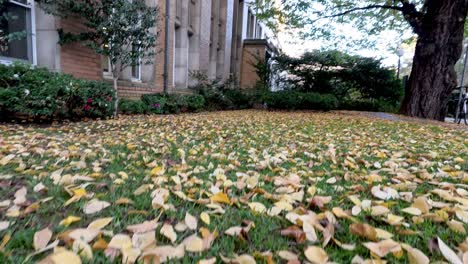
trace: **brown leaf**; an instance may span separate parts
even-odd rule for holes
[[[159,224],[157,222],[153,221],[145,221],[144,223],[127,226],[127,230],[133,233],[145,233],[151,231],[156,230]]]
[[[391,239],[387,239],[376,243],[372,242],[364,243],[362,244],[367,248],[374,254],[378,256],[383,258],[384,257],[390,252],[395,253],[401,251],[401,246],[397,243]]]
[[[284,236],[290,237],[295,239],[297,243],[304,243],[306,239],[306,233],[299,227],[295,225],[294,225],[280,231],[280,233],[283,237]]]
[[[357,223],[355,224],[351,224],[349,227],[351,233],[361,237],[364,237],[370,240],[375,241],[377,240],[377,232],[374,227],[364,223]]]

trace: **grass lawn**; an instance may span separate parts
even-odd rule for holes
[[[281,113],[258,111],[237,111],[175,116],[125,117],[118,120],[85,122],[51,127],[0,125],[0,263],[81,263],[117,263],[149,260],[182,263],[255,263],[302,263],[306,261],[317,263],[335,262],[340,263],[365,263],[366,259],[380,259],[393,263],[425,263],[453,258],[451,263],[462,263],[468,260],[468,242],[466,232],[468,225],[468,131],[428,124],[379,120],[356,115],[308,113]]]

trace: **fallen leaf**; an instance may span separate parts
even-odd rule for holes
[[[185,223],[190,230],[196,230],[198,225],[198,220],[193,216],[190,213],[186,212],[185,219],[184,218]]]
[[[439,250],[446,260],[452,264],[463,264],[462,262],[455,252],[446,245],[445,242],[438,237],[437,238],[437,242]]]
[[[99,235],[100,231],[101,230],[96,229],[92,229],[86,228],[88,229],[83,228],[79,228],[72,231],[67,236],[74,240],[82,240],[86,242],[86,243],[90,243],[93,240]]]
[[[173,243],[175,242],[177,238],[177,234],[175,233],[172,225],[165,223],[167,224],[164,224],[160,231],[161,234],[167,238]]]
[[[93,259],[93,253],[91,248],[88,243],[84,242],[86,241],[80,240],[78,239],[73,242],[73,247],[72,245],[73,252],[78,254],[83,258],[89,261]]]
[[[371,226],[367,224],[361,223],[354,223],[356,224],[351,224],[349,227],[351,233],[361,237],[364,237],[370,240],[375,241],[377,240],[377,232],[374,227]]]
[[[416,216],[420,216],[422,213],[420,209],[413,207],[410,207],[402,209],[402,211],[408,214]]]
[[[460,222],[455,220],[450,220],[452,221],[448,221],[447,224],[451,230],[452,230],[458,233],[462,234],[466,234],[466,231],[463,223]]]
[[[267,209],[266,209],[265,205],[261,204],[263,203],[255,202],[251,202],[253,203],[249,203],[248,205],[252,211],[256,212],[257,213],[261,214],[265,213]]]
[[[67,227],[73,223],[76,222],[80,221],[82,219],[79,217],[73,216],[69,216],[63,220],[59,223],[59,225]]]
[[[48,228],[46,228],[39,231],[34,234],[33,244],[34,242],[34,248],[37,252],[38,251],[46,247],[50,241],[52,237],[52,231]]]
[[[75,253],[71,251],[65,250],[61,250],[47,257],[46,259],[48,259],[54,264],[59,264],[63,263],[72,264],[80,264],[82,263],[80,257]],[[51,263],[49,262],[43,262],[46,263]]]
[[[103,218],[97,219],[90,223],[87,228],[90,229],[98,229],[98,230],[102,229],[111,223],[113,219],[112,217],[107,217],[109,218]]]
[[[155,230],[144,233],[137,233],[133,235],[132,240],[133,248],[137,248],[141,250],[143,250],[148,247],[152,245],[156,246],[156,233]]]
[[[187,237],[182,243],[184,246],[185,244],[185,250],[189,252],[201,252],[205,250],[204,245],[204,243],[202,239],[195,235],[194,235]]]
[[[160,246],[153,249],[150,249],[143,252],[140,257],[144,262],[145,263],[163,263],[168,261],[169,260],[182,259],[185,255],[185,249],[184,245],[181,245],[176,247],[168,246]]]
[[[299,227],[294,225],[280,231],[280,233],[283,237],[284,236],[290,237],[295,239],[297,243],[304,243],[306,239],[306,233]]]
[[[393,253],[400,251],[401,251],[401,246],[397,243],[391,239],[387,239],[376,243],[372,242],[364,243],[362,244],[367,248],[374,254],[382,258],[386,256],[387,254],[392,252]]]
[[[150,231],[156,230],[156,228],[160,225],[156,222],[154,221],[145,221],[144,223],[127,226],[127,230],[133,233],[146,233]]]
[[[93,214],[97,213],[110,206],[110,203],[109,203],[105,201],[96,200],[92,200],[86,204],[84,208],[84,213],[87,214]]]
[[[221,192],[218,193],[210,197],[210,200],[215,203],[219,203],[230,204],[228,205],[232,204],[231,200],[229,198],[225,193]]]
[[[307,260],[314,264],[323,264],[327,263],[329,258],[327,254],[322,248],[314,246],[310,246],[304,251],[305,257],[306,255]]]
[[[131,238],[127,235],[123,234],[118,234],[114,236],[113,236],[111,240],[108,245],[108,248],[111,248],[120,250],[128,248],[132,248],[132,242]]]
[[[8,229],[10,225],[10,222],[6,221],[1,221],[0,224],[0,231],[2,231]]]
[[[410,246],[406,244],[402,244],[401,246],[407,253],[409,261],[410,264],[429,264],[430,262],[429,258],[422,252],[419,249],[413,248]]]
[[[200,219],[207,225],[210,225],[210,217],[206,212],[202,212],[200,215]]]

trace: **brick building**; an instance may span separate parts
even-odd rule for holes
[[[137,98],[143,94],[162,92],[165,86],[169,92],[190,93],[189,87],[195,85],[196,81],[191,76],[190,72],[199,71],[206,73],[209,78],[225,82],[231,75],[236,77],[237,85],[244,87],[252,87],[258,79],[252,64],[258,58],[265,59],[278,48],[278,43],[261,23],[256,20],[255,15],[247,0],[146,0],[148,5],[159,5],[160,15],[158,46],[154,48],[159,51],[154,59],[154,64],[135,66],[125,70],[119,82],[119,92],[121,96]],[[0,9],[13,14],[18,18],[12,23],[0,23],[0,29],[4,32],[27,32],[27,37],[8,43],[4,49],[0,49],[0,63],[10,63],[15,60],[25,61],[60,72],[68,73],[80,78],[99,80],[110,78],[108,59],[100,56],[78,43],[62,46],[58,45],[58,36],[57,29],[62,28],[67,31],[79,32],[84,26],[74,20],[65,20],[45,14],[32,0],[8,0]],[[167,21],[169,32],[165,32]],[[170,5],[167,10],[166,4]]]

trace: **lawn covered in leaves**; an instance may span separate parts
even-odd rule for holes
[[[379,120],[353,115],[310,113],[281,113],[258,111],[238,111],[175,116],[123,117],[118,120],[86,122],[47,127],[0,125],[0,263],[7,263],[151,263],[303,263],[307,261],[313,263],[372,263],[425,263],[440,261],[459,264],[468,261],[468,242],[466,232],[468,224],[468,132],[434,125]]]

